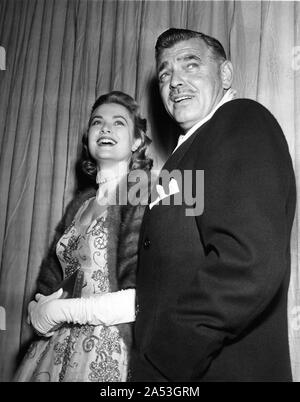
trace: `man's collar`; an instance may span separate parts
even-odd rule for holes
[[[226,91],[226,92],[220,101],[212,111],[204,118],[197,123],[192,127],[184,134],[179,136],[178,142],[176,147],[173,152],[174,153],[183,142],[184,142],[199,128],[213,116],[217,109],[223,105],[225,103],[236,98],[237,92],[237,91],[231,88],[230,89]]]

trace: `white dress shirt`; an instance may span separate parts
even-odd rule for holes
[[[200,127],[212,117],[218,108],[222,106],[225,103],[236,98],[236,96],[237,92],[231,88],[230,89],[226,91],[226,92],[220,101],[212,111],[204,118],[198,122],[192,127],[184,134],[180,135],[178,141],[177,145],[173,151],[173,153]]]

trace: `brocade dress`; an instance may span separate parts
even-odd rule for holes
[[[49,338],[43,337],[31,344],[15,376],[15,381],[50,382],[114,382],[127,381],[128,353],[127,348],[120,334],[117,326],[64,324]],[[57,244],[56,252],[61,264],[65,278],[72,274],[77,269],[84,271],[84,282],[82,288],[82,297],[88,297],[98,294],[110,292],[110,287],[107,262],[107,241],[108,235],[106,222],[107,210],[87,227],[80,224],[80,217],[92,198],[82,205],[75,216],[71,226],[67,228]]]

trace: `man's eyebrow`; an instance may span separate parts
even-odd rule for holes
[[[200,62],[202,60],[198,55],[194,54],[184,54],[184,55],[176,57],[176,61],[184,61],[195,60]],[[163,61],[159,66],[157,72],[159,73],[169,65],[169,62],[167,61]]]
[[[166,68],[169,63],[168,61],[165,61],[161,63],[158,68],[157,72],[159,73],[164,69]]]
[[[201,61],[201,58],[198,56],[194,54],[188,54],[183,56],[177,59],[180,61],[182,60],[185,61],[194,60]]]

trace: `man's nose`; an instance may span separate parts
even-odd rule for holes
[[[179,71],[175,70],[173,70],[170,81],[170,88],[174,89],[175,88],[179,86],[183,85],[183,80],[182,76]]]

